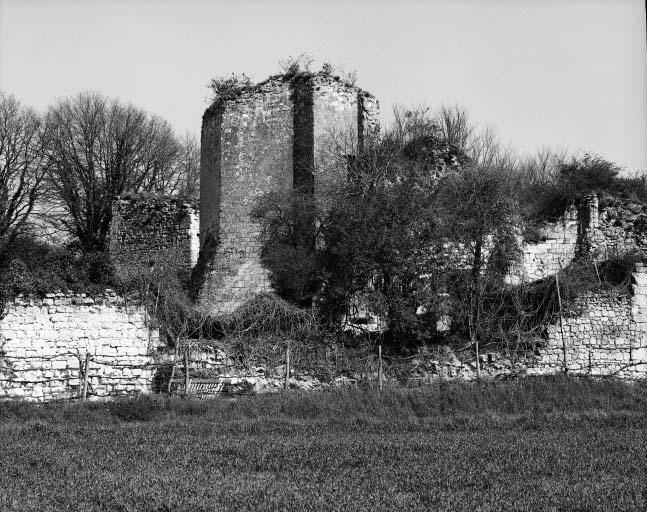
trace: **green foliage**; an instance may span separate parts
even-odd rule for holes
[[[114,274],[114,270],[108,256],[101,252],[84,253],[71,247],[55,247],[30,237],[20,237],[13,243],[0,264],[0,292],[3,297],[13,297],[19,294],[42,296],[47,293],[70,290],[74,292],[93,293],[102,293],[106,287],[119,288],[119,283]]]
[[[212,93],[211,103],[212,103],[219,99],[231,99],[236,97],[240,92],[246,88],[251,87],[252,83],[250,78],[245,73],[239,74],[232,73],[232,75],[213,78],[208,85],[208,87]]]
[[[325,62],[322,64],[321,73],[330,76],[334,74],[335,70],[334,66],[330,63],[329,62]]]
[[[322,221],[317,217],[312,199],[309,195],[297,192],[285,194],[271,192],[260,198],[252,213],[252,217],[261,221],[264,228],[263,236],[264,242],[261,258],[265,266],[271,270],[270,279],[279,296],[299,306],[310,306],[314,296],[321,286],[322,280],[322,272],[317,249],[317,239],[318,233],[315,226]]]
[[[254,216],[264,225],[263,261],[270,270],[273,283],[282,297],[303,306],[315,299],[322,318],[335,322],[342,318],[359,293],[375,312],[389,318],[391,330],[405,336],[417,332],[416,308],[425,301],[429,285],[419,276],[429,273],[433,264],[433,250],[440,242],[434,208],[438,190],[437,177],[464,162],[466,158],[459,148],[447,143],[442,137],[437,124],[430,118],[418,113],[404,113],[397,129],[386,133],[380,139],[368,140],[347,162],[347,180],[334,188],[332,206],[316,206],[312,197],[294,194],[288,197],[269,195],[261,199]]]
[[[615,297],[625,296],[630,293],[631,276],[637,262],[644,261],[644,255],[637,253],[629,253],[617,258],[599,262],[584,260],[574,262],[559,272],[558,280],[553,276],[527,284],[514,286],[494,281],[485,280],[482,292],[482,302],[479,313],[481,320],[478,334],[483,343],[490,343],[515,353],[533,350],[537,339],[544,338],[546,326],[557,323],[560,312],[557,288],[557,280],[562,304],[561,313],[566,316],[580,313],[576,299],[592,294],[610,294]],[[448,288],[452,290],[454,318],[453,329],[457,333],[467,336],[469,331],[468,317],[462,313],[464,303],[461,299],[469,288],[469,276],[467,271],[450,274]]]
[[[601,200],[601,205],[616,198],[624,198],[639,202],[647,202],[647,182],[645,177],[624,177],[618,176],[621,168],[615,164],[598,156],[586,153],[581,159],[574,158],[559,165],[556,173],[547,180],[529,185],[522,191],[527,209],[525,216],[528,222],[554,221],[563,215],[571,207],[588,195],[597,194]]]

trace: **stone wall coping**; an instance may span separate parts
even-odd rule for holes
[[[180,209],[192,209],[197,212],[199,208],[199,200],[188,200],[187,198],[183,198],[171,196],[147,197],[129,196],[131,197],[118,197],[114,199],[113,204],[120,205],[136,205],[143,208],[157,209],[161,206],[173,207]]]
[[[250,98],[259,93],[267,93],[280,90],[284,87],[300,82],[305,83],[310,83],[322,85],[327,84],[336,84],[345,88],[356,92],[366,98],[377,100],[373,94],[345,80],[337,75],[331,75],[321,72],[306,72],[293,75],[287,75],[283,74],[273,75],[262,81],[252,85],[242,87],[234,93],[231,97],[222,98],[218,98],[204,111],[203,118],[204,118],[221,109],[227,103]]]
[[[126,306],[124,305],[140,306],[141,302],[135,295],[123,296],[111,289],[107,288],[103,293],[96,294],[78,293],[67,291],[66,292],[58,291],[47,293],[43,296],[39,296],[20,294],[9,300],[7,304],[15,306],[45,307],[55,305],[105,305]]]

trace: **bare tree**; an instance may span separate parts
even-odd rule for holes
[[[4,252],[9,244],[25,229],[29,217],[32,212],[38,196],[45,171],[45,154],[44,149],[46,138],[41,118],[34,110],[24,107],[14,96],[5,94],[0,91],[0,253]]]
[[[515,231],[519,221],[517,196],[509,170],[499,167],[488,167],[472,164],[444,176],[438,196],[437,214],[441,220],[444,238],[456,248],[457,257],[448,270],[465,269],[466,282],[459,300],[460,315],[467,320],[468,333],[478,359],[480,339],[489,320],[483,317],[485,296],[487,287],[497,281],[501,282],[506,270],[506,262],[510,260],[515,244]],[[496,259],[501,259],[502,266],[495,264]]]
[[[182,148],[168,122],[130,105],[125,105],[117,100],[109,100],[100,94],[85,92],[71,98],[60,100],[48,110],[47,123],[52,138],[48,148],[49,184],[54,193],[54,200],[60,202],[67,214],[60,219],[64,229],[76,237],[84,251],[104,250],[112,213],[111,201],[120,194],[141,192],[164,193],[174,192],[178,184],[176,163]]]
[[[452,144],[459,148],[465,149],[469,147],[471,140],[474,136],[475,128],[469,121],[469,117],[466,110],[456,105],[450,106],[442,105],[435,113],[433,118],[438,127],[443,138],[447,143]]]
[[[200,181],[200,144],[196,136],[188,133],[181,139],[181,149],[176,166],[177,166],[176,174],[178,178],[176,188],[176,192],[180,195],[188,198],[195,199],[199,197]]]

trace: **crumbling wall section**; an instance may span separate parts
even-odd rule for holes
[[[283,191],[292,189],[293,107],[290,83],[280,80],[270,80],[257,89],[242,92],[237,98],[223,101],[219,108],[207,110],[203,122],[203,159],[209,155],[210,164],[201,171],[201,175],[209,174],[209,197],[201,197],[201,207],[209,211],[202,223],[202,233],[212,233],[216,238],[216,248],[200,291],[200,302],[213,313],[230,312],[249,298],[270,288],[267,270],[262,267],[260,259],[261,243],[261,225],[250,216],[259,196],[270,191]]]
[[[561,322],[556,322],[547,328],[547,339],[544,345],[539,351],[539,360],[527,370],[529,374],[550,374],[563,372],[565,368],[567,373],[599,376],[604,375],[625,378],[647,378],[647,270],[643,264],[637,264],[633,277],[633,294],[620,295],[616,293],[592,294],[579,297],[575,302],[574,312],[565,315]]]
[[[578,219],[577,210],[571,209],[559,222],[547,224],[539,230],[538,241],[534,243],[521,243],[521,250],[517,260],[513,264],[510,274],[510,281],[514,284],[521,282],[530,282],[543,279],[554,274],[571,263],[575,257],[577,249],[578,233]]]
[[[347,170],[347,155],[356,154],[359,136],[359,116],[358,89],[352,85],[336,80],[332,77],[316,77],[313,81],[313,118],[314,170],[315,174],[314,183],[315,198],[326,200],[335,195],[336,187],[345,182],[345,174]]]
[[[600,208],[598,196],[593,195],[584,198],[578,206],[572,208],[557,222],[547,223],[539,230],[537,242],[524,242],[520,238],[520,254],[512,266],[509,277],[510,283],[531,282],[551,276],[569,265],[577,258],[588,257],[601,261],[620,257],[627,253],[647,250],[647,206],[618,201],[614,204]]]
[[[368,92],[359,90],[358,93],[358,136],[359,146],[362,147],[367,137],[373,136],[379,132],[379,103],[377,99]]]
[[[113,202],[113,213],[109,237],[109,253],[117,268],[126,271],[134,265],[145,264],[150,260],[166,255],[173,258],[179,269],[188,271],[196,264],[199,248],[199,215],[197,205],[191,204],[180,198],[150,198],[135,197],[127,199],[118,199]]]
[[[0,399],[21,399],[35,401],[77,398],[81,390],[83,370],[86,354],[90,354],[88,377],[88,394],[89,398],[150,393],[155,370],[154,356],[159,344],[158,331],[148,327],[144,310],[140,306],[129,305],[114,292],[107,291],[103,296],[91,297],[81,294],[52,293],[41,299],[18,297],[6,306],[4,317],[0,321]]]
[[[329,191],[347,169],[346,155],[356,152],[360,131],[376,125],[378,103],[367,93],[334,77],[318,74],[273,78],[220,100],[204,112],[202,133],[201,190],[201,239],[202,261],[197,268],[205,274],[195,279],[200,304],[213,314],[228,313],[253,296],[270,289],[269,273],[261,264],[261,225],[250,217],[258,197],[272,191],[287,193],[297,189],[317,197],[334,197]],[[214,241],[214,254],[206,254],[210,238]]]
[[[598,209],[598,200],[596,196],[591,203],[592,228],[587,240],[591,255],[598,260],[604,260],[616,258],[626,253],[636,251],[645,251],[647,247],[647,206],[635,204],[629,201],[617,201],[612,204],[608,204]]]

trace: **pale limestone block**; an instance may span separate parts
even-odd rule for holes
[[[637,361],[643,361],[647,362],[647,347],[643,347],[635,349],[632,352],[633,359]]]

